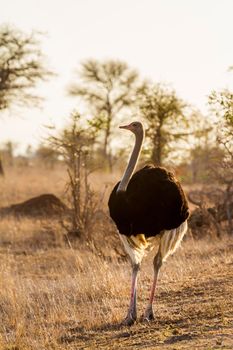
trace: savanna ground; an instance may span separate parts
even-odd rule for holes
[[[93,233],[97,241],[89,242],[67,240],[62,227],[57,219],[47,219],[23,218],[19,220],[9,216],[0,220],[0,349],[14,350],[33,349],[175,349],[233,349],[233,238],[226,236],[219,241],[209,236],[197,241],[190,236],[186,238],[179,250],[164,264],[161,271],[155,305],[156,320],[149,324],[138,322],[131,327],[123,327],[119,324],[125,316],[129,301],[130,287],[130,265],[123,253],[113,225],[106,219],[99,223]],[[30,169],[26,170],[8,170],[8,176],[0,181],[1,198],[0,206],[6,206],[46,192],[51,192],[63,199],[65,174],[63,170]],[[138,293],[138,311],[141,315],[148,299],[152,275],[152,253],[145,259],[140,273]],[[96,188],[100,189],[104,179],[108,185],[114,179],[96,175],[92,180]]]

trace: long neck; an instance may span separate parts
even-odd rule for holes
[[[127,167],[117,189],[117,192],[125,192],[127,188],[129,182],[135,169],[140,153],[144,136],[144,135],[143,131],[141,134],[137,135],[136,136],[135,143],[129,162]]]

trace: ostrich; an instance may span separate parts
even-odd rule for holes
[[[127,167],[121,181],[117,183],[110,195],[108,204],[111,217],[117,226],[119,235],[126,251],[130,257],[132,264],[132,279],[130,303],[127,315],[123,322],[124,325],[131,325],[137,320],[136,294],[137,284],[137,277],[143,257],[148,250],[152,249],[156,243],[158,246],[158,251],[153,261],[154,271],[154,277],[148,304],[143,315],[143,320],[150,321],[154,319],[152,304],[154,298],[159,271],[166,258],[176,250],[187,230],[187,220],[189,213],[187,201],[181,186],[172,173],[161,167],[156,167],[152,165],[146,166],[133,174],[139,157],[144,137],[144,130],[141,122],[136,121],[124,126],[120,126],[120,128],[130,130],[135,136],[135,144]]]

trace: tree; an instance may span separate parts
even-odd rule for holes
[[[189,160],[189,166],[191,171],[192,179],[192,183],[203,182],[209,183],[211,179],[213,182],[213,170],[218,164],[218,163],[222,161],[224,156],[223,150],[216,146],[205,144],[204,143],[201,145],[193,147],[190,151]]]
[[[1,153],[2,159],[4,159],[4,163],[8,164],[8,166],[12,166],[14,163],[14,152],[16,148],[17,144],[10,141],[7,141],[1,145],[0,151]]]
[[[89,177],[92,171],[88,165],[90,164],[91,152],[93,141],[93,135],[90,128],[84,127],[81,122],[81,115],[77,112],[73,112],[71,116],[71,123],[69,127],[64,130],[60,136],[51,136],[50,141],[52,148],[62,156],[67,167],[68,178],[67,187],[67,191],[71,206],[71,215],[69,224],[64,226],[69,233],[72,233],[79,237],[83,236],[84,234],[88,235],[89,230],[92,224],[93,224],[94,216],[98,204],[95,197],[95,192],[91,189]]]
[[[38,82],[51,75],[51,72],[47,70],[44,64],[44,59],[39,47],[38,33],[32,32],[31,34],[27,34],[15,28],[4,25],[0,26],[0,108],[1,110],[9,108],[13,104],[18,103],[22,104],[29,103],[34,103],[38,101],[38,97],[33,93],[33,89]]]
[[[226,89],[219,92],[215,91],[212,92],[209,97],[209,102],[213,112],[214,112],[217,117],[216,140],[225,152],[225,156],[223,160],[218,167],[215,167],[214,172],[216,178],[218,182],[225,185],[224,200],[224,205],[227,213],[229,233],[233,234],[232,211],[233,183],[233,171],[232,167],[233,161],[233,99],[233,94],[230,90]]]
[[[163,164],[164,160],[167,155],[170,148],[169,143],[185,136],[187,131],[187,121],[184,115],[184,109],[187,105],[181,99],[177,97],[175,91],[160,83],[154,84],[145,83],[138,91],[139,99],[139,107],[143,117],[147,124],[147,136],[150,141],[150,157],[153,162],[159,166]]]
[[[230,90],[226,89],[219,92],[215,91],[212,92],[209,97],[209,103],[211,107],[213,112],[214,112],[218,119],[217,124],[217,140],[224,148],[226,152],[231,158],[233,161],[233,141],[232,143],[233,135],[233,94]]]
[[[38,97],[32,91],[36,84],[40,81],[48,77],[51,73],[44,65],[44,59],[39,47],[38,33],[25,34],[20,30],[4,25],[0,27],[0,109],[5,109],[10,107],[14,103],[18,103],[22,104],[29,103],[34,103],[38,101]]]
[[[57,162],[58,164],[59,156],[59,152],[58,152],[51,147],[48,146],[43,144],[40,144],[36,150],[34,154],[34,159],[39,161],[39,165],[40,164],[48,168],[50,168],[52,169]]]
[[[79,73],[81,79],[79,84],[72,84],[69,90],[70,95],[77,97],[78,96],[85,101],[94,117],[90,120],[91,127],[95,129],[97,134],[103,134],[103,155],[108,161],[109,167],[112,168],[112,157],[110,144],[113,124],[115,119],[124,108],[132,106],[135,102],[135,92],[138,74],[135,70],[130,69],[126,63],[115,60],[110,60],[102,62],[95,60],[86,60],[81,66]]]
[[[18,104],[23,105],[28,103],[33,104],[37,103],[40,99],[32,92],[37,83],[46,78],[52,74],[44,65],[44,59],[39,46],[38,33],[25,34],[25,33],[15,28],[4,25],[0,26],[0,111],[7,109],[14,104]],[[2,168],[2,175],[3,173],[3,167],[0,159],[0,174]]]

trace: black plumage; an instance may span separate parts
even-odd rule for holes
[[[114,188],[110,196],[108,203],[111,217],[114,221],[120,233],[129,236],[143,233],[146,238],[157,235],[164,230],[170,230],[179,227],[188,217],[189,213],[188,204],[184,193],[179,183],[172,173],[161,167],[146,166],[132,176],[125,192],[117,192],[118,184]]]

